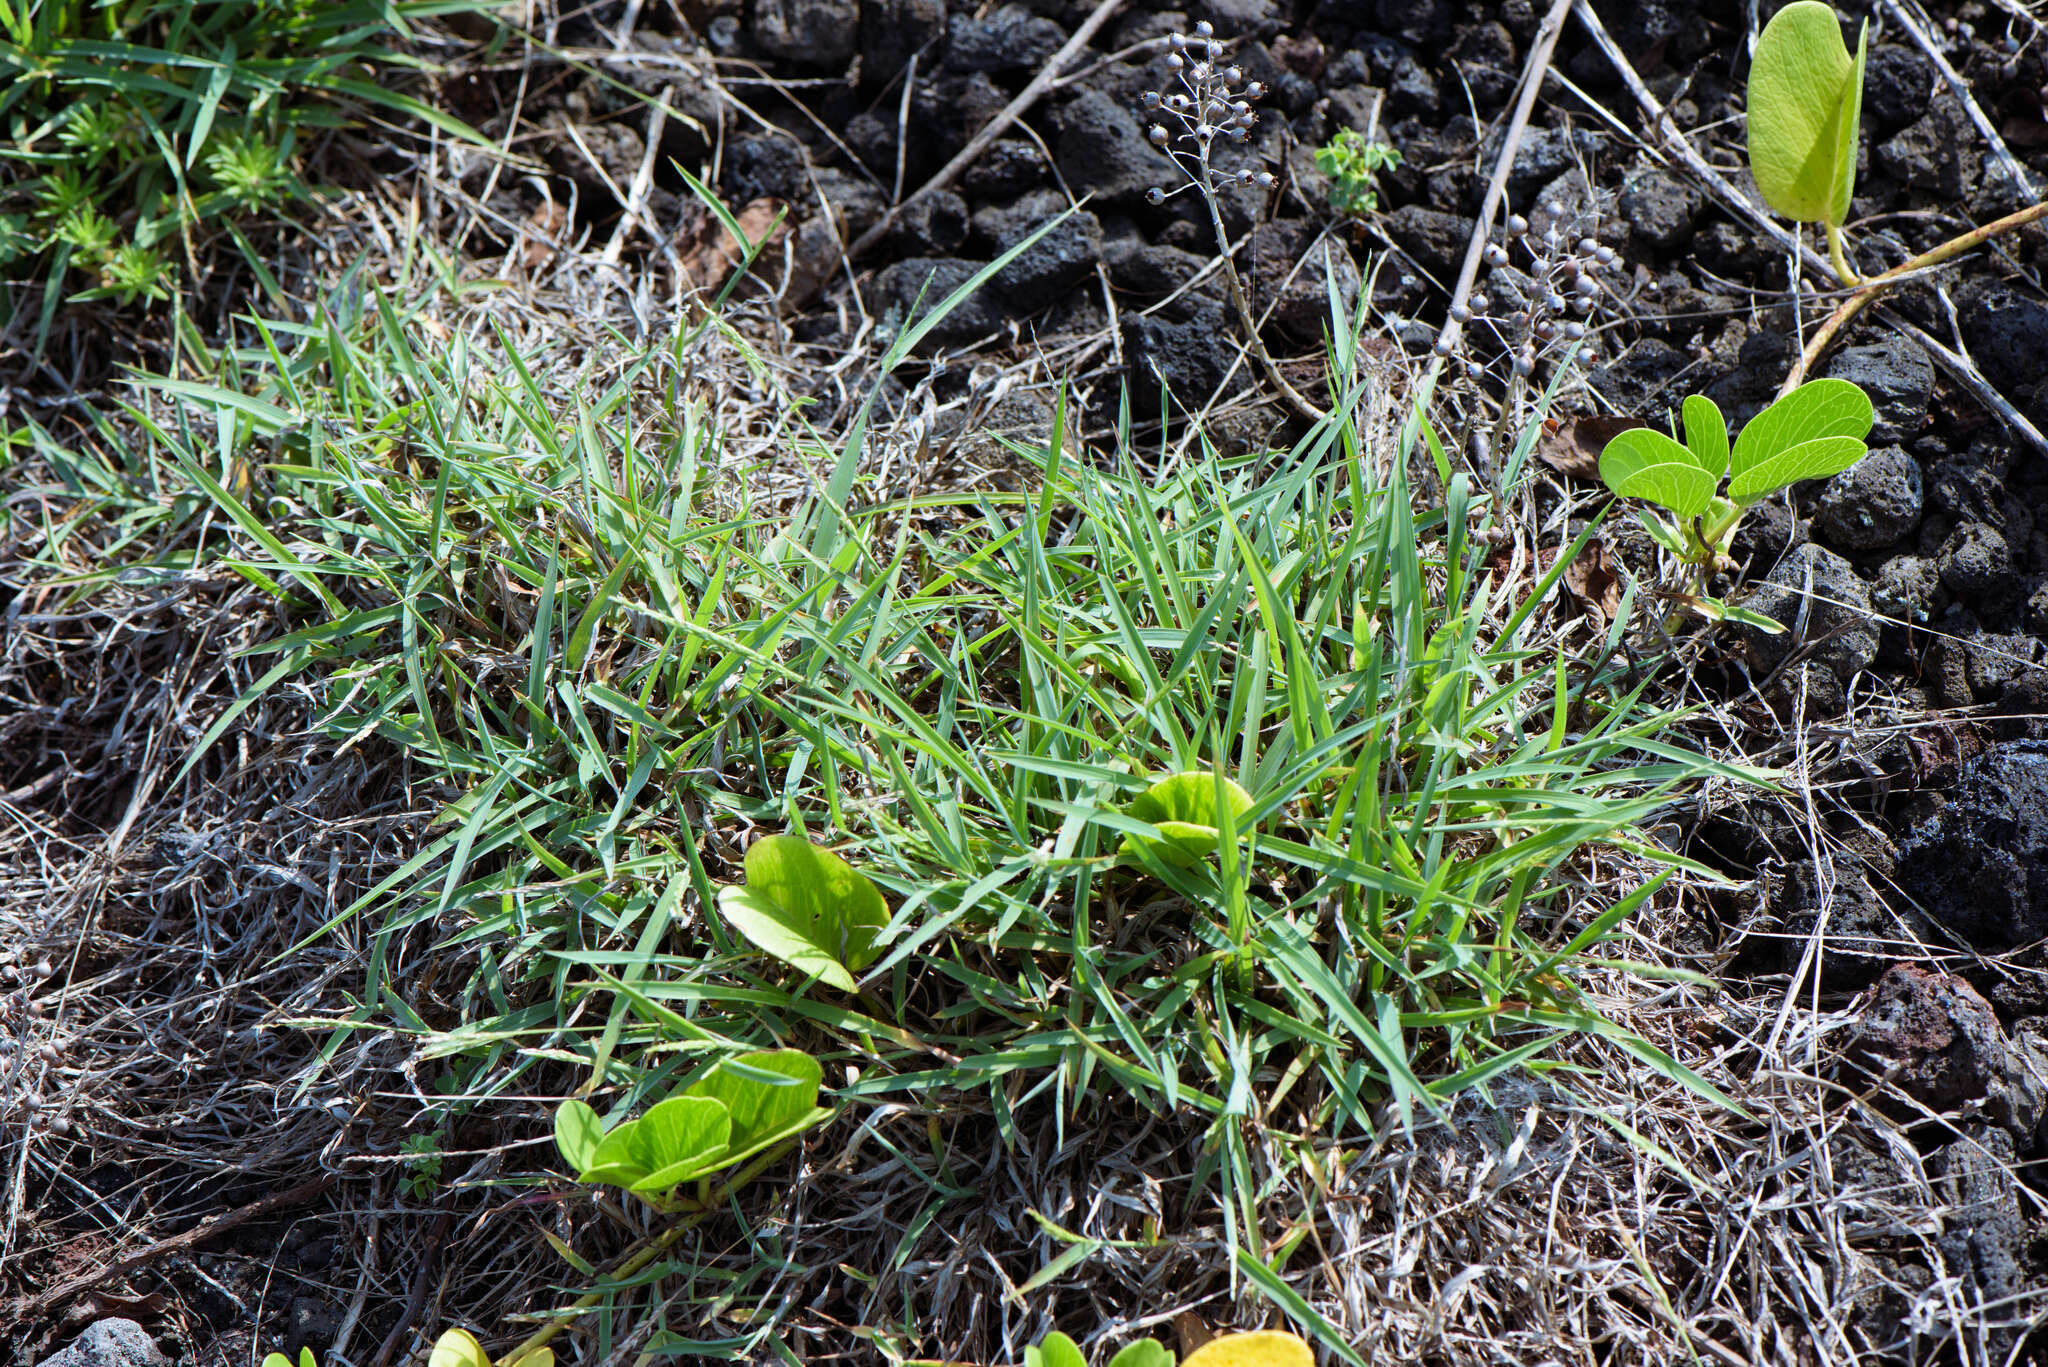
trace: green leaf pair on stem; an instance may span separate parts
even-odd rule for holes
[[[666,1209],[668,1194],[681,1184],[730,1167],[826,1119],[832,1111],[816,1104],[823,1071],[817,1061],[801,1051],[787,1049],[743,1054],[724,1061],[680,1095],[658,1103],[639,1118],[615,1125],[608,1133],[593,1107],[580,1100],[568,1100],[556,1111],[555,1134],[558,1149],[583,1182],[620,1186]]]
[[[1772,404],[1744,427],[1731,447],[1723,414],[1708,397],[1693,395],[1683,402],[1684,443],[1649,428],[1631,429],[1612,438],[1599,458],[1600,477],[1617,496],[1639,498],[1675,514],[1676,522],[1646,514],[1643,524],[1660,546],[1696,567],[1701,591],[1726,555],[1743,513],[1756,502],[1795,483],[1839,474],[1862,458],[1875,415],[1871,401],[1857,385],[1839,379],[1823,379],[1806,383]],[[1718,493],[1724,474],[1728,480],[1725,493]]]

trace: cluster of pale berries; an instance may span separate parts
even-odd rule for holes
[[[1142,96],[1145,109],[1175,119],[1184,131],[1173,135],[1162,121],[1148,128],[1148,141],[1166,152],[1189,179],[1171,191],[1155,187],[1146,192],[1148,201],[1155,206],[1187,189],[1202,186],[1217,190],[1229,185],[1270,188],[1275,180],[1269,171],[1248,169],[1222,173],[1210,168],[1210,152],[1218,138],[1243,142],[1258,119],[1252,105],[1266,94],[1266,86],[1257,80],[1246,82],[1241,67],[1224,64],[1224,45],[1215,38],[1212,23],[1198,22],[1193,35],[1172,34],[1167,63],[1177,76],[1183,90],[1168,94],[1150,90]]]
[[[1582,342],[1588,354],[1597,348],[1597,338],[1589,338],[1590,323],[1603,290],[1596,276],[1616,265],[1617,253],[1588,235],[1573,242],[1555,225],[1533,238],[1528,221],[1519,214],[1511,216],[1506,225],[1510,241],[1524,244],[1531,257],[1528,275],[1536,286],[1526,305],[1497,318],[1489,313],[1490,302],[1487,295],[1475,293],[1468,303],[1452,308],[1452,317],[1461,324],[1484,322],[1511,355],[1514,374],[1525,378],[1535,373],[1539,352],[1553,345]],[[1508,248],[1495,242],[1484,249],[1484,262],[1491,268],[1505,268],[1512,258]],[[1467,370],[1474,381],[1483,377],[1486,368],[1476,360],[1467,362]],[[1448,342],[1438,342],[1439,355],[1450,355]],[[1563,217],[1557,205],[1548,209],[1553,221]]]

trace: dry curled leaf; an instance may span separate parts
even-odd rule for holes
[[[745,250],[716,216],[703,215],[689,242],[682,245],[681,257],[687,285],[714,294],[745,258]],[[756,267],[772,273],[781,270],[783,246],[791,231],[784,201],[765,197],[750,201],[733,216],[749,242],[763,244],[756,260]]]
[[[1588,615],[1596,617],[1603,625],[1613,621],[1619,613],[1623,588],[1621,574],[1605,542],[1596,538],[1587,543],[1563,571],[1562,584]]]
[[[1546,421],[1536,447],[1536,457],[1551,468],[1569,477],[1593,480],[1599,477],[1599,457],[1608,442],[1622,431],[1647,425],[1639,419],[1599,415],[1583,415]]]
[[[525,242],[521,259],[526,271],[538,271],[552,259],[559,249],[559,235],[568,224],[568,210],[564,204],[551,200],[536,208],[528,217],[521,231]]]

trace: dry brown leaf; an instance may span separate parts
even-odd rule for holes
[[[1547,420],[1536,447],[1537,458],[1551,468],[1570,478],[1598,479],[1598,460],[1607,443],[1620,432],[1647,425],[1639,419],[1592,415]]]
[[[1596,539],[1587,543],[1564,569],[1561,580],[1567,592],[1579,602],[1588,615],[1597,617],[1602,624],[1612,622],[1619,613],[1623,588],[1622,578],[1605,542]]]
[[[716,292],[744,259],[745,251],[715,216],[705,215],[681,253],[686,284],[702,291]],[[756,266],[771,271],[780,269],[783,245],[792,230],[783,200],[765,197],[752,200],[733,216],[749,242],[765,242],[757,258]]]
[[[560,202],[550,201],[538,207],[529,215],[522,232],[525,242],[521,259],[527,272],[538,271],[552,259],[559,249],[558,236],[567,225],[568,213],[566,206]]]

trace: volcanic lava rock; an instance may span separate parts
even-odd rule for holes
[[[1380,225],[1390,240],[1448,291],[1454,281],[1475,224],[1473,219],[1406,204],[1383,217]]]
[[[1068,215],[996,275],[995,283],[1019,310],[1030,314],[1049,307],[1093,270],[1102,253],[1102,232],[1097,215],[1084,209]],[[993,256],[1006,252],[1067,210],[1066,198],[1053,189],[1033,191],[1010,205],[984,209],[973,216],[975,235]]]
[[[969,13],[953,13],[948,21],[945,65],[955,72],[1038,72],[1065,43],[1067,35],[1055,21],[1034,14],[1021,4],[1005,4],[983,18]]]
[[[1165,245],[1148,243],[1135,232],[1106,240],[1103,250],[1104,263],[1112,283],[1117,289],[1141,296],[1155,298],[1170,294],[1192,279],[1207,263],[1207,259],[1194,253]]]
[[[899,329],[926,316],[983,268],[984,263],[948,257],[909,257],[894,263],[879,273],[873,287],[874,310],[889,328]],[[925,345],[965,345],[1004,327],[1013,316],[1007,301],[991,284],[971,294],[943,318],[924,340]]]
[[[761,49],[773,56],[814,65],[836,65],[854,56],[860,28],[860,0],[756,0],[752,32]]]
[[[1878,44],[1869,49],[1862,106],[1863,115],[1880,130],[1888,132],[1899,129],[1919,118],[1927,111],[1932,95],[1936,73],[1932,63],[1916,49],[1904,45]]]
[[[1895,337],[1884,344],[1848,348],[1836,354],[1827,368],[1826,375],[1858,384],[1873,402],[1876,420],[1869,438],[1872,445],[1894,445],[1912,440],[1924,423],[1936,380],[1932,363],[1920,346],[1906,337]]]
[[[1689,365],[1687,358],[1668,343],[1652,338],[1642,338],[1619,355],[1596,368],[1590,377],[1590,384],[1621,414],[1652,419],[1660,416],[1658,409],[1670,405],[1666,386]]]
[[[888,80],[904,69],[912,55],[932,44],[946,30],[947,8],[945,0],[863,0],[859,40],[863,77],[868,80]]]
[[[912,255],[947,256],[957,251],[966,242],[970,226],[970,213],[966,202],[958,195],[946,190],[938,190],[918,196],[903,205],[895,221],[893,236],[897,248]]]
[[[1966,522],[1957,526],[1941,547],[1936,561],[1943,586],[1981,616],[1999,613],[2010,607],[2021,591],[2022,583],[2013,570],[2010,549],[2004,535],[1986,523]]]
[[[1897,446],[1874,450],[1851,468],[1834,476],[1821,490],[1812,520],[1815,533],[1834,547],[1847,551],[1866,551],[1891,546],[1906,538],[1917,528],[1924,508],[1924,493],[1919,463]]]
[[[1898,555],[1889,559],[1880,567],[1876,580],[1871,587],[1871,603],[1876,610],[1899,622],[1917,625],[1927,622],[1940,588],[1938,570],[1932,558],[1916,555]]]
[[[1821,896],[1821,880],[1810,861],[1798,860],[1788,868],[1778,907],[1785,938],[1780,942],[1785,969],[1797,968],[1825,907],[1826,919],[1820,966],[1821,984],[1828,989],[1861,988],[1928,936],[1929,926],[1909,905],[1894,910],[1882,895],[1895,870],[1894,856],[1879,838],[1871,837],[1859,844],[1852,841],[1834,856],[1829,870],[1827,898]]]
[[[1911,830],[1902,843],[1898,860],[1900,884],[1930,916],[1976,946],[1998,950],[2048,937],[2048,742],[2017,741],[1992,747],[1963,766],[1950,800],[1928,821]]]
[[[1816,543],[1808,542],[1787,552],[1744,605],[1786,626],[1786,632],[1771,634],[1751,627],[1740,630],[1754,664],[1762,671],[1775,670],[1797,646],[1810,645],[1810,659],[1826,666],[1843,684],[1874,662],[1879,644],[1878,624],[1872,612],[1868,587],[1846,560]],[[1792,629],[1804,616],[1803,636]]]
[[[2021,1207],[2016,1176],[2020,1147],[2006,1130],[1968,1124],[1959,1137],[1929,1159],[1927,1166],[1944,1213],[1936,1243],[1949,1272],[1962,1276],[1968,1301],[1989,1305],[2014,1304],[2026,1288],[2028,1224]],[[2005,1360],[2012,1337],[2011,1329],[1989,1329],[1987,1346],[1997,1359]]]
[[[999,139],[989,146],[963,176],[962,186],[969,195],[982,200],[1004,200],[1018,195],[1042,182],[1050,168],[1045,156],[1033,142],[1023,139]]]
[[[1945,200],[1960,200],[1974,188],[1979,174],[1979,153],[1973,129],[1957,100],[1944,90],[1917,120],[1877,147],[1874,160],[1893,179],[1912,188],[1928,191]]]
[[[1130,209],[1142,204],[1149,187],[1169,185],[1177,174],[1150,146],[1135,113],[1111,97],[1094,89],[1085,89],[1061,109],[1055,157],[1061,175],[1074,195],[1092,194],[1097,206]]]
[[[1662,250],[1680,247],[1691,238],[1704,204],[1703,195],[1689,179],[1663,167],[1645,166],[1632,171],[1622,183],[1618,205],[1637,239]]]
[[[790,138],[778,136],[752,136],[736,139],[728,146],[720,184],[735,204],[743,204],[758,198],[774,198],[793,203],[808,199],[809,183],[803,149]]]
[[[89,1326],[66,1348],[43,1360],[43,1367],[163,1367],[166,1360],[148,1333],[136,1321],[120,1318],[98,1320]]]
[[[1340,303],[1348,311],[1355,304],[1361,279],[1358,267],[1340,241],[1327,235],[1316,243],[1314,227],[1301,220],[1277,220],[1257,225],[1250,237],[1253,315],[1268,318],[1284,333],[1298,342],[1320,342],[1332,327],[1329,280],[1334,278]]]
[[[1993,384],[2012,397],[2048,376],[2048,301],[2026,294],[2012,284],[1983,275],[1973,275],[1955,292],[1959,327],[1970,354]]]
[[[1125,315],[1122,339],[1130,377],[1134,411],[1150,416],[1159,413],[1163,389],[1183,411],[1199,408],[1221,385],[1238,353],[1219,309],[1184,323],[1140,315]]]
[[[1963,979],[1914,965],[1896,963],[1875,984],[1852,1031],[1846,1056],[1848,1068],[1874,1079],[1884,1079],[1906,1097],[1938,1113],[1973,1109],[2021,1144],[2030,1145],[2048,1099],[2048,1092],[2029,1055],[2008,1041],[1989,1002]],[[1913,1109],[1894,1104],[1892,1111],[1902,1119],[1920,1119]]]

